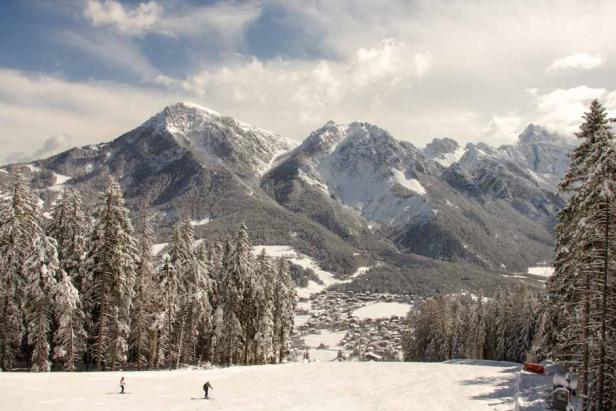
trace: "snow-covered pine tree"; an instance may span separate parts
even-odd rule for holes
[[[179,311],[178,298],[179,282],[174,265],[171,262],[171,258],[168,254],[163,257],[163,264],[159,276],[159,286],[160,296],[164,304],[161,311],[165,324],[161,329],[159,335],[158,349],[162,356],[158,355],[159,359],[158,363],[162,364],[166,364],[170,370],[176,362],[174,360],[177,353],[177,347],[174,329]]]
[[[56,287],[55,300],[55,308],[58,326],[54,338],[55,343],[54,354],[54,359],[63,361],[65,371],[75,371],[77,365],[86,347],[86,340],[87,336],[84,327],[85,316],[81,308],[80,296],[69,275],[62,271]]]
[[[134,290],[135,272],[138,260],[136,241],[133,236],[133,230],[128,211],[124,204],[123,196],[120,185],[112,178],[102,198],[102,203],[95,215],[96,221],[86,264],[89,288],[86,292],[88,299],[88,308],[91,308],[93,323],[92,335],[93,339],[93,355],[97,368],[104,369],[109,366],[113,369],[125,363],[128,347],[130,312]]]
[[[71,277],[73,284],[81,295],[84,290],[84,261],[86,256],[91,228],[91,222],[84,211],[82,198],[79,193],[75,190],[67,188],[56,201],[51,210],[51,220],[47,227],[47,234],[55,239],[58,245],[58,257],[60,269],[65,272]]]
[[[136,274],[131,326],[131,340],[136,364],[138,370],[148,366],[149,360],[149,352],[154,332],[152,325],[154,310],[154,274],[152,248],[154,234],[152,228],[151,223],[146,213],[143,213],[138,238],[138,249],[139,257]]]
[[[51,324],[54,314],[54,303],[53,299],[56,285],[56,273],[58,269],[57,244],[53,238],[46,236],[42,227],[43,219],[38,198],[30,195],[29,200],[28,212],[23,217],[29,220],[29,226],[33,229],[31,243],[27,245],[30,253],[24,264],[25,282],[25,300],[24,309],[27,323],[28,337],[28,342],[33,348],[31,362],[33,371],[45,372],[50,370],[50,339]]]
[[[274,337],[274,360],[278,362],[282,362],[288,351],[289,339],[293,329],[294,323],[294,314],[296,302],[296,293],[289,271],[288,265],[283,258],[279,258],[277,263],[276,276],[274,291],[274,313],[273,317]]]
[[[210,301],[210,294],[212,286],[207,270],[207,266],[195,249],[194,244],[194,237],[192,225],[186,220],[177,228],[173,248],[175,259],[174,263],[177,271],[180,283],[179,299],[180,309],[179,352],[177,360],[187,363],[197,363],[199,358],[198,351],[198,342],[211,328],[212,307]]]
[[[608,391],[608,381],[614,381],[613,372],[607,369],[615,362],[608,360],[609,343],[612,333],[609,329],[614,320],[613,309],[609,305],[613,295],[614,231],[614,208],[613,187],[615,175],[614,158],[614,137],[610,131],[605,109],[595,99],[586,114],[577,136],[583,142],[573,151],[570,169],[561,184],[562,190],[570,194],[569,202],[559,217],[560,221],[557,231],[557,249],[555,263],[555,274],[548,283],[551,310],[557,310],[551,317],[556,319],[553,324],[558,330],[557,344],[554,350],[557,359],[565,362],[580,372],[580,390],[583,399],[588,398],[590,403],[582,404],[582,408],[590,406],[599,410],[612,408],[616,402],[613,385]]]
[[[226,257],[223,263],[225,271],[222,283],[222,296],[224,316],[224,325],[223,336],[226,351],[224,361],[228,364],[246,363],[248,352],[248,335],[250,330],[247,326],[251,313],[252,304],[251,297],[251,283],[254,272],[254,264],[251,245],[249,240],[246,226],[242,224],[241,228],[234,240],[233,248],[228,242],[225,250]]]
[[[12,369],[14,362],[19,356],[23,338],[26,334],[22,306],[25,298],[24,287],[27,277],[26,262],[40,233],[39,220],[36,216],[38,212],[38,200],[31,191],[23,176],[18,172],[15,176],[11,198],[2,204],[2,212],[0,218],[0,316],[0,368],[7,370]]]
[[[225,254],[225,248],[222,243],[216,241],[208,250],[208,259],[210,266],[210,273],[213,279],[217,281],[223,280],[222,279],[224,269],[223,265],[223,261]]]
[[[219,305],[214,312],[212,323],[212,333],[210,345],[210,362],[217,364],[226,364],[225,358],[226,354],[225,339],[223,335],[224,329],[224,314],[222,305]]]
[[[613,299],[614,267],[616,251],[616,200],[615,196],[616,182],[616,153],[615,140],[607,124],[607,117],[604,126],[595,130],[593,143],[587,157],[586,164],[588,175],[580,184],[578,191],[584,195],[579,204],[584,216],[578,223],[576,237],[582,251],[582,271],[590,281],[589,337],[596,340],[591,346],[589,366],[594,382],[589,393],[589,400],[597,410],[606,410],[616,408],[616,394],[609,395],[616,390],[616,386],[607,387],[607,381],[616,369],[614,362],[608,359],[608,350],[613,352],[615,329],[611,327],[614,319],[607,303]],[[601,112],[605,115],[605,109]]]
[[[272,361],[273,354],[274,312],[274,291],[277,279],[276,272],[272,267],[270,259],[264,249],[256,259],[255,270],[255,275],[253,279],[253,299],[254,309],[251,321],[253,331],[251,337],[251,345],[252,363],[259,364]]]

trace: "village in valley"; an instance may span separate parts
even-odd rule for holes
[[[408,331],[406,316],[413,303],[413,298],[407,295],[389,294],[342,292],[325,290],[305,298],[301,298],[296,308],[295,329],[292,342],[290,358],[297,361],[402,361],[402,341],[404,333]]]

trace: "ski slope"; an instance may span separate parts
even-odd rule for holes
[[[520,365],[506,363],[461,361],[456,363],[361,363],[357,362],[303,363],[206,370],[152,371],[148,372],[62,373],[39,374],[29,373],[0,373],[0,410],[26,411],[112,411],[273,410],[386,410],[495,411],[513,410]],[[211,400],[202,400],[201,387],[207,379],[212,383]],[[125,376],[127,395],[118,394],[120,376]]]

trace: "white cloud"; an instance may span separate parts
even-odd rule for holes
[[[583,53],[577,53],[579,54],[574,54],[555,60],[548,68],[549,71],[554,71],[574,69],[591,70],[600,66],[604,63],[600,55],[594,55]]]
[[[67,148],[68,145],[82,145],[110,140],[138,125],[165,105],[180,100],[178,96],[149,89],[143,89],[107,82],[68,82],[60,78],[44,75],[28,75],[22,72],[0,68],[0,150],[0,160],[15,161],[36,157],[47,156]]]
[[[119,2],[115,0],[106,0],[102,1],[92,0],[88,0],[84,12],[85,17],[89,19],[94,26],[112,26],[123,32],[131,34],[142,34],[152,30],[161,17],[162,11],[162,7],[154,1],[139,4],[133,8],[126,8]]]
[[[510,113],[503,115],[493,115],[487,126],[482,129],[480,141],[497,146],[503,144],[510,144],[516,142],[520,133],[525,125],[522,118],[515,113]]]
[[[158,78],[158,84],[179,86],[185,93],[192,93],[199,98],[215,104],[217,110],[229,113],[236,113],[244,119],[296,138],[304,137],[311,129],[332,118],[341,121],[349,121],[367,118],[366,114],[381,106],[390,108],[394,103],[388,100],[402,91],[413,87],[422,78],[428,75],[431,65],[431,56],[427,53],[415,52],[402,42],[388,39],[371,48],[360,48],[347,59],[339,61],[309,61],[280,59],[265,61],[254,59],[242,60],[198,73],[185,79],[176,80],[162,76]]]
[[[207,33],[214,33],[219,37],[229,40],[236,40],[238,35],[242,33],[246,25],[257,18],[261,12],[260,5],[256,3],[232,3],[224,2],[198,6],[190,6],[179,3],[164,3],[166,8],[154,1],[143,2],[132,8],[124,5],[116,0],[88,0],[83,13],[86,18],[94,27],[110,27],[123,34],[142,36],[150,33],[154,33],[174,37],[197,37]]]
[[[583,85],[577,87],[566,89],[557,89],[536,94],[534,104],[536,111],[536,115],[535,122],[560,133],[567,136],[571,136],[577,131],[582,120],[582,116],[588,109],[592,100],[597,99],[606,106],[609,112],[613,114],[616,110],[616,91],[610,91],[604,88],[593,88]]]

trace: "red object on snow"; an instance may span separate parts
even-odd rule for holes
[[[527,371],[539,374],[544,374],[544,368],[541,364],[531,363],[525,362],[523,367],[525,371]]]

